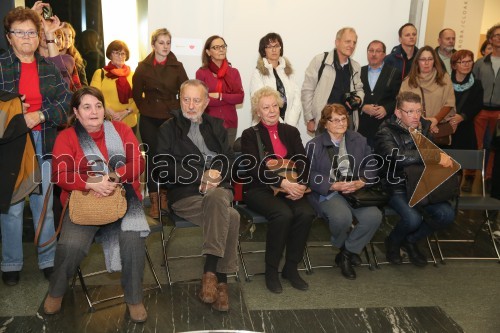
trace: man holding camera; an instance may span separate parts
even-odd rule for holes
[[[364,96],[363,85],[360,77],[361,69],[360,64],[350,58],[355,49],[357,41],[357,35],[354,29],[349,27],[345,27],[336,32],[335,49],[328,53],[326,52],[315,56],[310,63],[306,71],[301,93],[301,99],[304,112],[304,117],[308,132],[313,133],[317,130],[318,123],[321,116],[321,112],[326,104],[339,103],[345,106],[349,113],[351,114],[349,126],[350,129],[357,130],[359,121],[358,109],[363,100]]]

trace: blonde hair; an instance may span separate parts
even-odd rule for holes
[[[275,97],[279,107],[283,107],[284,103],[283,99],[281,97],[279,92],[271,87],[265,86],[254,93],[251,98],[251,109],[252,115],[255,119],[257,117],[259,108],[259,103],[262,98],[271,96]]]

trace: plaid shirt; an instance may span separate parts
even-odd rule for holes
[[[67,112],[72,94],[63,80],[59,71],[54,64],[48,61],[37,53],[35,53],[35,58],[37,63],[40,89],[42,97],[42,106],[40,111],[44,114],[46,121],[42,124],[42,146],[44,155],[52,153],[54,142],[57,135],[57,126],[66,124],[67,120]],[[14,93],[19,93],[19,84],[21,63],[11,48],[0,55],[0,89]]]

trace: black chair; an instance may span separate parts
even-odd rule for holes
[[[304,254],[308,269],[308,273],[311,274],[314,272],[314,269],[326,268],[330,268],[337,267],[333,263],[330,265],[313,265],[311,259],[309,252],[309,248],[333,248],[333,246],[330,242],[322,244],[311,244],[309,241],[306,246]],[[369,253],[366,245],[363,250],[366,259],[366,263],[362,263],[361,266],[367,266],[372,272],[375,268],[371,262]],[[322,220],[321,218],[317,218],[314,220]]]
[[[375,263],[375,267],[380,270],[380,265],[390,264],[387,260],[380,261],[376,253],[375,246],[376,244],[385,246],[383,241],[374,241],[373,238],[370,242],[370,246],[373,258]],[[394,216],[399,217],[399,214],[389,206],[385,206],[381,208],[383,215],[383,221],[388,222],[388,216]],[[428,250],[431,257],[428,262],[433,264],[436,268],[438,265],[437,260],[431,245],[432,244],[428,236],[426,240]],[[404,264],[411,263],[408,261],[403,261]],[[403,254],[403,258],[405,257]]]
[[[247,250],[243,251],[241,246],[242,240],[248,232],[254,233],[252,232],[256,229],[256,225],[268,223],[268,220],[263,216],[257,213],[248,207],[244,204],[237,204],[233,206],[240,214],[241,220],[243,220],[244,225],[240,229],[240,235],[238,243],[238,251],[240,259],[244,272],[246,281],[250,282],[252,276],[257,275],[263,274],[263,272],[255,273],[249,273],[244,255],[251,254],[265,253],[265,249],[255,250]],[[307,245],[304,253],[303,262],[304,268],[298,270],[305,270],[308,275],[310,273],[305,254],[307,250]]]
[[[78,277],[81,286],[87,303],[89,307],[88,311],[92,313],[96,311],[95,305],[114,300],[124,297],[124,295],[122,294],[105,298],[94,300],[91,298],[89,290],[85,281],[86,278],[90,278],[99,275],[108,273],[107,269],[89,273],[84,274],[79,266],[75,275],[72,282],[72,287],[74,287],[76,282],[76,277]],[[161,293],[162,288],[156,272],[155,267],[150,255],[147,244],[145,244],[145,250],[146,258],[155,281],[155,285],[151,287],[147,287],[143,289],[144,292],[158,289]],[[161,237],[164,260],[166,260],[166,250],[164,245],[164,241],[163,226],[160,222],[152,219],[148,219],[148,223],[150,228],[150,233],[160,233]]]
[[[435,242],[440,256],[443,263],[448,259],[461,260],[473,259],[478,260],[496,260],[500,263],[500,253],[493,234],[492,225],[493,222],[490,217],[490,211],[496,211],[500,210],[500,200],[487,196],[485,190],[485,150],[444,150],[448,154],[460,164],[462,169],[480,170],[481,176],[481,194],[477,196],[461,195],[455,203],[457,210],[467,211],[467,210],[484,212],[484,217],[475,233],[474,239],[441,239],[437,237],[439,233],[435,235]],[[494,251],[495,255],[491,257],[457,256],[446,256],[440,244],[451,243],[459,243],[472,245],[473,247],[477,245],[479,233],[486,228],[490,244]]]

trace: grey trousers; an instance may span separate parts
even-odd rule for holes
[[[366,245],[371,239],[379,227],[382,219],[382,212],[376,207],[363,207],[355,209],[349,205],[342,195],[337,194],[328,200],[320,203],[321,208],[328,221],[331,234],[331,241],[333,245],[339,248],[343,246],[349,251],[353,253],[359,254]],[[357,219],[358,223],[351,231],[353,216]]]
[[[121,282],[124,293],[125,302],[129,304],[137,304],[142,302],[143,292],[143,279],[145,260],[145,238],[140,237],[140,232],[128,231],[124,232],[114,224],[122,222],[121,220],[101,227],[97,226],[86,226],[74,224],[69,218],[68,212],[64,219],[60,237],[57,245],[55,257],[54,271],[51,277],[49,285],[49,294],[53,297],[63,297],[68,285],[68,280],[72,278],[81,262],[87,254],[94,239],[95,234],[99,231],[104,232],[108,229],[113,228],[120,233],[119,238],[121,262],[122,263]]]
[[[208,191],[204,196],[200,195],[191,196],[180,200],[172,204],[172,208],[175,214],[202,228],[203,234],[202,255],[210,254],[219,257],[217,268],[217,272],[222,273],[232,273],[237,272],[239,267],[237,259],[237,246],[239,234],[239,230],[240,218],[239,214],[231,205],[233,198],[231,190],[220,188],[215,188]]]

